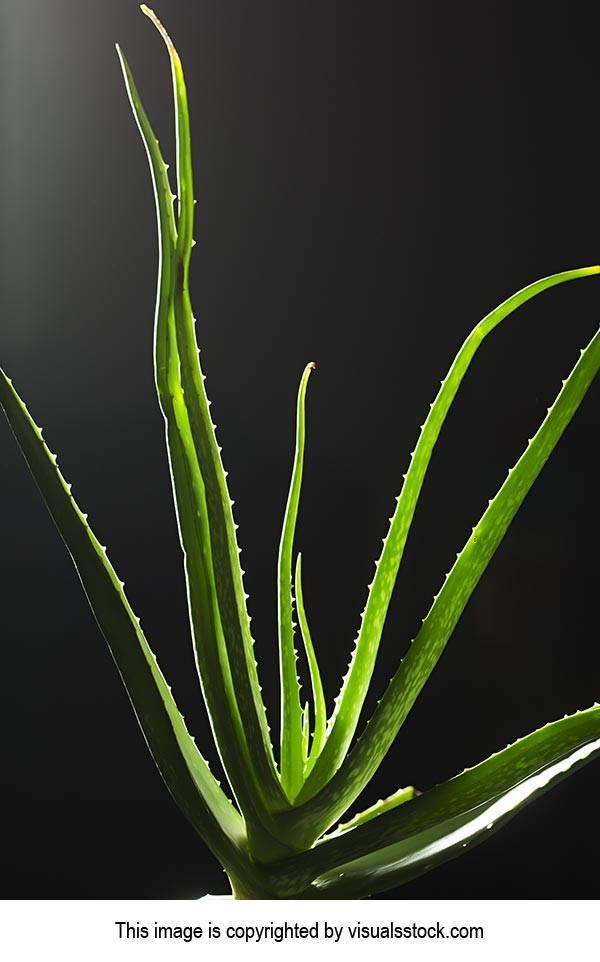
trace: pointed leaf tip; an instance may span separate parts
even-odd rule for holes
[[[160,20],[153,10],[145,4],[140,5],[141,11],[151,20],[158,30],[163,38],[170,52],[177,57],[176,51],[173,43],[168,33]]]

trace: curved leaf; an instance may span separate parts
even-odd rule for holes
[[[117,45],[129,99],[148,157],[155,195],[159,238],[159,264],[155,324],[155,375],[157,390],[166,424],[167,442],[181,544],[184,552],[189,608],[197,661],[208,712],[227,777],[242,809],[247,811],[254,808],[244,787],[248,780],[247,749],[232,687],[227,655],[219,622],[215,590],[210,578],[210,556],[206,557],[210,542],[206,530],[206,509],[203,485],[194,449],[182,394],[171,304],[174,279],[174,259],[177,237],[168,170],[142,104],[126,59]]]
[[[410,803],[398,813],[396,829],[378,818],[371,822],[363,838],[345,839],[348,851],[362,849],[369,854],[339,866],[315,880],[314,885],[326,898],[361,898],[403,883],[424,873],[484,840],[501,827],[523,807],[600,754],[600,711],[595,707],[585,712],[560,720],[528,736],[460,776],[436,788]],[[381,840],[391,838],[395,834],[400,840],[381,848]]]
[[[341,815],[360,793],[380,764],[443,650],[465,606],[521,504],[579,406],[600,367],[600,330],[584,350],[539,429],[476,526],[455,563],[407,654],[389,684],[364,732],[335,775],[318,794],[291,814],[296,832],[306,831],[306,838],[316,838]],[[288,816],[281,817],[289,823]]]
[[[301,554],[299,553],[297,559],[294,582],[296,605],[298,620],[303,640],[311,678],[315,723],[312,744],[305,768],[305,775],[311,771],[322,748],[325,740],[326,724],[326,703],[317,659],[305,611],[302,584],[301,561]]]
[[[156,202],[159,237],[159,266],[155,324],[155,375],[157,390],[166,425],[167,444],[180,539],[184,553],[187,591],[195,654],[204,697],[221,761],[237,801],[246,819],[253,844],[260,836],[267,851],[272,845],[264,836],[269,817],[263,797],[263,787],[255,772],[235,694],[228,654],[221,621],[214,575],[209,522],[204,483],[195,448],[182,385],[173,309],[174,290],[177,276],[176,263],[177,230],[175,225],[167,170],[125,58],[117,46],[131,105],[149,158]]]
[[[302,481],[305,443],[305,398],[309,377],[315,366],[311,361],[306,367],[301,378],[297,399],[295,455],[290,486],[281,536],[278,561],[278,601],[281,691],[281,771],[282,783],[289,797],[294,798],[299,792],[303,782],[304,759],[302,752],[302,710],[300,702],[300,685],[296,669],[297,655],[294,642],[294,629],[292,617],[292,565],[293,547]]]
[[[600,706],[596,706],[551,723],[523,738],[458,776],[351,830],[328,836],[311,850],[287,860],[278,867],[285,888],[312,886],[324,898],[360,898],[405,882],[464,851],[467,847],[482,841],[514,815],[524,805],[600,754]]]
[[[189,422],[195,455],[202,478],[210,542],[211,565],[218,615],[227,652],[235,694],[256,781],[268,807],[285,807],[286,801],[275,765],[253,648],[232,510],[232,505],[204,385],[204,379],[199,362],[194,320],[189,295],[189,264],[191,255],[194,207],[190,130],[186,88],[181,63],[173,44],[156,15],[145,5],[142,11],[151,19],[165,41],[171,61],[176,118],[179,213],[172,292],[177,348],[180,364],[182,396]]]
[[[356,728],[371,679],[382,633],[397,574],[428,465],[444,421],[475,353],[484,339],[500,322],[533,297],[557,284],[600,273],[600,266],[595,266],[552,275],[537,281],[514,294],[479,322],[461,347],[430,409],[411,460],[383,548],[369,592],[355,649],[331,718],[326,744],[299,797],[304,802],[317,792],[335,773],[345,756]]]

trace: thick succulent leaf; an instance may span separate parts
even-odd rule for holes
[[[403,883],[462,853],[468,848],[484,840],[530,802],[600,754],[600,708],[595,707],[550,724],[524,738],[459,776],[416,798],[398,810],[375,818],[366,825],[316,847],[317,860],[326,857],[330,865],[337,865],[322,874],[313,883],[325,898],[361,898]]]
[[[169,417],[167,431],[169,452],[181,543],[184,550],[189,605],[194,635],[196,657],[204,696],[223,766],[238,803],[254,839],[263,834],[263,822],[268,821],[261,790],[253,771],[242,722],[237,705],[222,629],[214,603],[215,593],[210,554],[210,542],[201,476],[196,462],[185,407],[175,393],[172,413]],[[204,505],[203,511],[198,508],[199,503]]]
[[[292,583],[292,568],[293,546],[298,513],[303,471],[305,440],[305,400],[308,381],[315,364],[309,363],[303,372],[297,396],[295,453],[291,480],[281,536],[278,563],[278,600],[280,667],[282,704],[281,709],[281,775],[283,787],[291,799],[297,795],[303,783],[304,758],[302,752],[302,712],[300,700],[300,685],[297,673],[297,654],[294,642]]]
[[[325,837],[311,849],[285,860],[277,866],[279,887],[284,897],[294,897],[292,893],[308,889],[319,892],[321,898],[360,898],[402,883],[465,851],[467,847],[482,841],[502,825],[523,806],[600,754],[600,706],[596,706],[551,723],[523,738],[458,776],[348,831],[340,831]]]
[[[232,731],[231,719],[239,718],[236,701],[231,689],[229,668],[215,616],[216,596],[211,590],[204,555],[209,543],[201,527],[206,514],[203,485],[194,451],[179,378],[179,362],[172,315],[172,294],[177,233],[173,211],[173,199],[166,165],[144,109],[126,58],[117,44],[117,49],[130,102],[148,156],[156,203],[159,244],[159,263],[155,326],[155,375],[157,391],[166,423],[167,442],[181,544],[184,551],[189,607],[204,695],[217,743],[233,749],[233,771],[221,751],[221,758],[234,793],[239,793],[237,771],[244,764],[245,744]]]
[[[544,278],[519,291],[486,316],[469,335],[459,352],[431,407],[412,457],[382,551],[369,592],[354,653],[331,719],[326,744],[317,763],[300,796],[303,801],[315,794],[333,775],[345,756],[356,728],[372,675],[383,629],[398,570],[431,455],[448,412],[475,353],[486,336],[504,319],[531,298],[553,286],[600,272],[600,267],[595,266],[560,273]]]
[[[180,378],[180,363],[177,346],[172,303],[175,280],[177,234],[173,217],[172,200],[166,165],[142,105],[126,60],[119,49],[125,81],[133,111],[148,155],[156,199],[160,255],[155,325],[155,375],[158,394],[166,424],[167,442],[181,544],[184,551],[188,598],[196,658],[206,705],[223,766],[237,801],[252,829],[253,839],[263,833],[262,824],[268,817],[262,795],[262,787],[255,775],[234,691],[227,650],[223,634],[213,571],[208,517],[204,485],[196,454]]]
[[[123,584],[118,578],[102,546],[72,496],[70,486],[59,471],[55,457],[43,441],[41,431],[35,424],[7,376],[0,370],[0,403],[56,525],[71,555],[96,619],[113,655],[152,755],[173,797],[189,820],[224,864],[245,872],[246,859],[243,855],[244,831],[241,819],[213,777],[191,738],[139,623],[126,598]]]
[[[315,720],[313,738],[305,770],[305,776],[310,772],[324,744],[326,728],[326,705],[323,687],[318,663],[309,627],[305,609],[302,583],[301,554],[298,554],[294,579],[294,584],[297,614],[304,645],[311,678],[314,714]]]
[[[579,406],[600,367],[600,332],[598,332],[581,355],[541,426],[483,515],[463,548],[402,663],[390,682],[365,730],[334,776],[319,793],[292,813],[295,831],[306,831],[306,838],[318,837],[353,803],[379,766],[442,652],[465,606],[521,504]]]
[[[168,35],[152,11],[143,6],[144,11],[158,28],[166,44],[171,61],[177,125],[177,151],[179,214],[172,294],[178,355],[180,360],[182,396],[190,426],[193,444],[203,482],[210,540],[211,561],[220,622],[227,649],[235,694],[257,782],[270,806],[285,807],[286,800],[276,771],[254,653],[233,518],[231,501],[204,385],[204,377],[200,369],[193,314],[189,297],[189,263],[192,245],[193,217],[194,207],[189,122],[186,88],[180,60]]]
[[[232,719],[240,718],[231,688],[229,667],[215,616],[216,594],[212,594],[204,554],[209,543],[200,523],[206,514],[203,486],[194,451],[179,378],[179,364],[171,307],[175,248],[177,236],[167,167],[142,104],[126,59],[117,45],[129,99],[148,155],[156,202],[160,253],[155,325],[155,375],[158,395],[166,422],[168,447],[181,544],[184,551],[190,613],[204,695],[217,743],[227,748],[220,756],[235,795],[240,792],[238,783],[245,780],[244,768],[245,742],[232,733]],[[232,750],[233,771],[228,762],[227,746]]]
[[[178,393],[177,382],[172,381],[173,410],[169,414],[167,422],[168,445],[181,543],[184,550],[189,602],[194,634],[196,656],[205,700],[222,763],[246,823],[249,845],[278,858],[288,848],[273,840],[274,827],[264,803],[262,788],[253,769],[242,721],[237,706],[223,633],[213,602],[215,595],[210,554],[210,545],[201,479],[194,453],[185,407]],[[171,356],[170,371],[173,378],[177,378],[178,367],[175,353]],[[175,346],[174,330],[169,343]]]

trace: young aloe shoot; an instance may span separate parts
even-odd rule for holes
[[[195,205],[188,106],[183,69],[175,47],[154,12],[142,6],[167,45],[172,74],[176,123],[176,194],[123,52],[117,47],[129,100],[147,153],[155,196],[160,254],[155,320],[155,382],[163,417],[187,587],[190,623],[200,686],[229,790],[220,787],[186,727],[172,694],[108,556],[72,496],[53,456],[9,378],[0,371],[0,403],[57,526],[70,552],[96,618],[120,672],[153,757],[175,801],[226,870],[235,899],[362,898],[400,884],[461,853],[498,828],[528,802],[596,756],[600,750],[600,709],[598,705],[546,725],[465,772],[420,795],[407,786],[340,824],[379,767],[442,652],[478,582],[523,501],[586,394],[600,366],[600,332],[584,347],[538,430],[472,530],[368,724],[355,740],[361,712],[371,682],[390,600],[431,455],[460,385],[483,339],[527,301],[555,285],[600,273],[598,265],[546,276],[508,298],[476,325],[458,352],[425,421],[404,480],[368,595],[350,665],[329,718],[318,664],[319,640],[312,638],[304,605],[301,556],[293,557],[304,458],[305,400],[312,364],[306,366],[298,389],[295,456],[280,545],[277,577],[281,695],[280,752],[276,755],[271,740],[251,633],[230,496],[200,365],[189,287]],[[297,673],[299,634],[312,681],[309,702],[302,704]]]

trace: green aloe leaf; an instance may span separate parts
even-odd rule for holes
[[[341,815],[360,793],[380,764],[443,650],[465,606],[521,504],[579,406],[600,367],[600,331],[584,350],[540,427],[514,468],[510,469],[506,480],[476,526],[446,579],[406,656],[389,684],[364,732],[337,772],[320,792],[292,813],[296,830],[305,829],[308,837],[321,834]]]
[[[53,519],[71,555],[93,612],[118,668],[150,750],[168,788],[182,811],[213,850],[227,864],[243,872],[247,863],[244,853],[245,835],[242,820],[221,789],[195,745],[135,615],[125,595],[124,588],[101,545],[71,494],[71,488],[60,472],[56,459],[43,440],[41,431],[34,422],[8,377],[0,370],[0,403]]]
[[[200,476],[196,463],[194,471],[191,436],[184,406],[175,404],[176,413],[168,426],[168,440],[176,500],[181,542],[184,549],[189,602],[194,628],[195,648],[203,692],[222,762],[240,808],[244,815],[253,845],[263,835],[269,819],[262,797],[261,788],[254,774],[242,722],[236,701],[223,633],[214,604],[215,590],[212,572],[206,511],[198,511],[198,505],[203,497],[203,489],[198,487]]]
[[[281,712],[281,775],[284,788],[291,799],[297,795],[303,783],[304,759],[302,751],[302,710],[300,700],[300,685],[297,673],[297,655],[294,640],[292,581],[292,563],[294,539],[298,514],[303,471],[305,440],[305,400],[309,376],[316,365],[309,363],[303,372],[297,396],[295,453],[291,480],[281,536],[278,561],[278,602],[279,624],[280,666],[282,701]]]
[[[285,863],[296,885],[302,871],[324,898],[361,898],[405,882],[456,856],[485,839],[530,802],[600,754],[600,706],[596,706],[551,723],[525,737],[458,776],[352,830],[327,839],[310,851]]]
[[[208,711],[223,765],[234,794],[246,815],[255,818],[256,798],[260,793],[258,787],[252,785],[248,751],[232,684],[226,649],[220,625],[214,581],[211,570],[210,543],[203,483],[195,452],[181,386],[172,307],[172,295],[177,234],[173,212],[173,198],[168,177],[168,170],[142,104],[129,67],[121,50],[117,47],[130,102],[149,157],[157,209],[160,257],[155,328],[155,375],[158,394],[166,424],[168,448],[181,543],[184,551],[189,604],[197,661]]]
[[[533,297],[558,284],[599,273],[600,267],[595,266],[559,273],[543,278],[514,294],[485,317],[471,332],[456,357],[430,409],[411,459],[376,569],[363,613],[361,626],[349,669],[342,686],[330,724],[326,744],[300,796],[302,802],[316,793],[335,773],[345,756],[357,726],[362,707],[370,684],[387,612],[416,507],[433,450],[448,412],[472,360],[482,341],[500,322]]]
[[[305,609],[302,582],[302,561],[300,552],[297,558],[294,580],[294,587],[298,619],[310,672],[315,720],[313,738],[305,770],[305,777],[312,769],[324,744],[326,731],[326,705],[323,687],[318,663],[309,627]]]
[[[391,795],[378,801],[361,812],[358,813],[347,822],[341,823],[335,832],[326,838],[333,838],[352,829],[364,824],[384,813],[390,811],[412,799],[418,794],[412,785],[397,790]]]
[[[181,373],[181,397],[189,423],[194,451],[202,478],[210,543],[210,566],[213,576],[220,628],[226,646],[235,695],[252,761],[253,777],[269,807],[283,807],[286,803],[275,764],[254,653],[236,536],[229,491],[204,386],[204,377],[200,368],[194,318],[189,297],[189,265],[193,240],[194,204],[189,121],[186,87],[180,59],[167,33],[154,13],[143,5],[143,10],[156,26],[165,41],[171,61],[176,119],[179,208],[177,241],[173,264],[172,298],[176,341]]]

